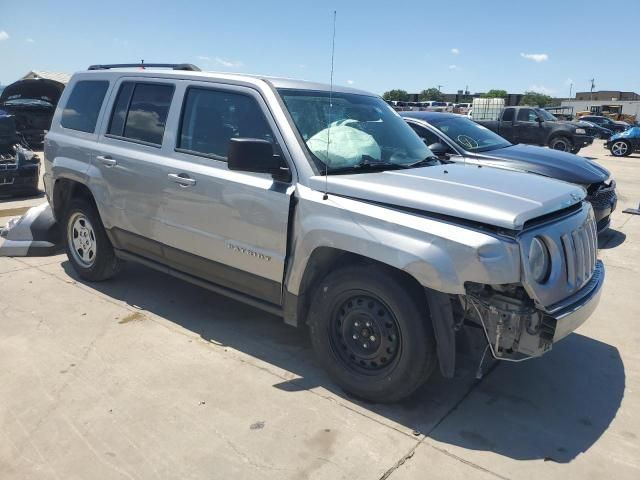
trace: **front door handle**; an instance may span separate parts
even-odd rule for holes
[[[170,173],[169,172],[168,177],[169,179],[178,184],[185,187],[190,186],[192,186],[196,184],[196,180],[183,173],[180,174]]]
[[[100,155],[96,157],[98,161],[99,161],[104,165],[108,167],[116,166],[117,162],[117,161],[109,156],[107,155],[101,156],[103,155]]]

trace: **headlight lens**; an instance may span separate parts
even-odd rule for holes
[[[576,130],[576,134],[586,135],[584,134],[586,134],[586,130],[582,128],[577,128]]]
[[[529,253],[529,264],[530,270],[534,279],[537,283],[544,283],[548,279],[550,272],[550,255],[547,247],[543,240],[536,236],[531,243]]]

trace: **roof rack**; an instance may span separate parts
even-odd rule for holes
[[[114,68],[161,68],[169,68],[174,70],[193,71],[201,71],[201,69],[195,65],[186,63],[176,64],[148,63],[138,63],[136,64],[102,64],[92,65],[88,67],[88,70],[106,70]]]

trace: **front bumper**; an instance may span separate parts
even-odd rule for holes
[[[603,186],[599,188],[593,194],[589,194],[586,199],[592,206],[594,213],[598,233],[600,233],[608,228],[611,220],[610,216],[617,207],[617,201],[616,184],[614,180],[612,180],[609,186]]]
[[[550,321],[555,324],[554,333],[552,339],[553,343],[562,339],[575,330],[584,323],[595,310],[599,302],[605,277],[605,270],[603,262],[598,260],[591,279],[583,288],[571,297],[560,303],[555,306],[551,307],[546,315],[545,321]]]
[[[580,148],[588,146],[592,144],[594,139],[594,137],[587,135],[574,135],[573,138],[574,146]]]

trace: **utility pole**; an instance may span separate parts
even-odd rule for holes
[[[595,79],[593,78],[589,81],[591,82],[590,97],[590,101],[593,101],[593,91],[595,87]]]
[[[570,85],[569,96],[569,100],[571,100],[572,96],[572,90],[573,84],[571,81]]]
[[[441,87],[443,87],[443,85],[437,85],[438,91],[440,92],[441,91]]]

